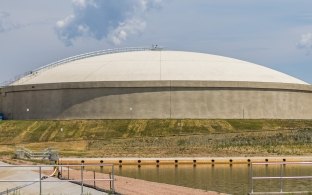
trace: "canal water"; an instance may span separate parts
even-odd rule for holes
[[[220,165],[199,165],[195,166],[191,165],[180,165],[176,167],[175,165],[161,165],[158,167],[150,165],[142,165],[141,167],[129,165],[115,168],[115,174],[122,176],[156,182],[171,184],[188,187],[233,194],[247,194],[251,191],[250,172],[250,166],[246,165]],[[279,191],[282,184],[283,191],[312,191],[312,179],[305,179],[307,180],[297,179],[293,180],[287,179],[283,180],[281,184],[279,179],[272,179],[270,180],[258,180],[253,182],[254,190],[255,192],[264,191]],[[285,165],[281,167],[278,165],[253,165],[253,176],[280,176],[280,172],[282,168],[284,176],[312,176],[312,165]]]

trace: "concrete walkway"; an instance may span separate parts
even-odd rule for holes
[[[0,167],[0,180],[39,180],[39,174],[36,169],[37,168],[31,167],[32,168],[27,167]],[[61,194],[64,195],[81,194],[81,186],[79,185],[68,182],[42,182],[42,194],[57,195]],[[39,182],[21,182],[17,183],[13,182],[4,182],[0,184],[0,194],[6,194],[6,191],[10,189],[15,188],[19,186],[24,187],[17,190],[18,194],[37,195],[39,194]],[[103,194],[107,194],[91,188],[84,187],[84,194],[96,195]],[[56,178],[49,178],[43,181],[61,181]],[[3,165],[9,165],[2,162],[0,162],[0,166]]]
[[[116,192],[125,195],[226,195],[226,194],[210,191],[206,191],[201,189],[197,189],[186,187],[168,184],[148,181],[119,176],[115,175],[115,188]],[[70,174],[72,178],[80,179],[80,170],[71,170]],[[84,178],[88,179],[93,177],[93,171],[84,171]],[[102,182],[98,183],[99,188],[109,189],[109,186]],[[107,178],[108,174],[98,173],[96,177],[103,178]],[[92,182],[85,182],[91,185],[92,185]]]

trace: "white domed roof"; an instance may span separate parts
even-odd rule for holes
[[[280,72],[255,64],[231,58],[207,54],[190,52],[153,50],[146,50],[142,51],[132,51],[99,55],[83,58],[68,60],[34,71],[30,74],[12,83],[12,85],[37,84],[48,83],[75,82],[108,81],[148,81],[171,80],[196,81],[237,81],[260,82],[290,83],[301,84],[307,84],[305,82]]]

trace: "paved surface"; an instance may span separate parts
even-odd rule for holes
[[[115,176],[115,188],[117,192],[126,195],[158,195],[162,194],[171,195],[221,195],[221,193],[179,186],[160,183],[152,182],[136,179],[118,176]],[[30,170],[29,168],[21,167],[12,167],[6,168],[0,167],[0,180],[10,180],[14,179],[27,180],[35,180],[39,178],[37,168]],[[81,194],[81,187],[77,185],[67,182],[62,183],[58,182],[52,183],[42,183],[43,194],[47,194],[51,195],[56,194]],[[16,183],[0,183],[0,195],[2,195],[1,192],[6,195],[6,189],[10,189],[19,186],[29,185],[17,191],[20,195],[29,194],[39,194],[39,183],[30,182]],[[80,170],[70,169],[70,179],[80,179]],[[84,188],[84,194],[105,194],[92,189],[88,188]],[[105,189],[109,190],[109,183],[105,182],[97,182],[96,186]],[[93,171],[84,171],[84,179],[89,179],[93,178]],[[108,174],[97,173],[96,176],[97,179],[103,179],[108,178]],[[52,172],[51,168],[43,168],[42,171],[48,175]],[[60,181],[56,178],[48,178],[47,181]],[[92,185],[94,183],[90,181],[85,181],[86,184]],[[7,165],[7,164],[0,162],[0,166],[3,165]],[[65,172],[64,176],[66,177],[66,170],[62,170]]]
[[[125,195],[224,195],[226,194],[210,191],[206,191],[201,189],[197,189],[186,187],[180,186],[161,183],[147,181],[125,177],[119,176],[115,176],[115,190],[119,193]],[[70,174],[70,178],[76,178],[76,179],[80,178],[80,170],[71,170]],[[88,179],[93,177],[93,173],[90,171],[84,171],[84,178]],[[105,189],[109,189],[107,183],[100,182],[96,185]],[[96,178],[107,178],[108,175],[101,173],[97,173]],[[92,185],[92,182],[87,182],[87,183]]]
[[[37,168],[17,167],[8,168],[0,167],[0,180],[35,180],[39,179],[39,175],[36,169]],[[43,194],[55,195],[60,194],[64,195],[67,194],[81,194],[81,186],[68,182],[42,182],[42,190]],[[16,191],[23,195],[23,194],[32,195],[39,195],[39,183],[29,182],[22,182],[16,183],[10,182],[0,183],[0,195],[3,191],[5,195],[7,190],[20,186],[26,186]],[[106,194],[90,188],[84,187],[84,194],[96,195],[101,194]],[[49,178],[44,181],[61,181],[56,178]],[[2,162],[0,162],[0,166],[3,165],[9,165]]]

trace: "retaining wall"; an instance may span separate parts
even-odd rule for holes
[[[231,165],[232,164],[246,164],[264,162],[311,162],[312,157],[304,156],[297,157],[291,156],[278,156],[274,157],[199,157],[189,158],[185,157],[185,158],[180,157],[172,158],[63,158],[59,159],[59,164],[82,164],[80,163],[89,164],[97,164],[101,163],[112,164],[121,166],[126,165],[157,165],[155,166],[164,165],[185,165],[189,164],[198,165],[209,164],[207,165],[227,164]]]

